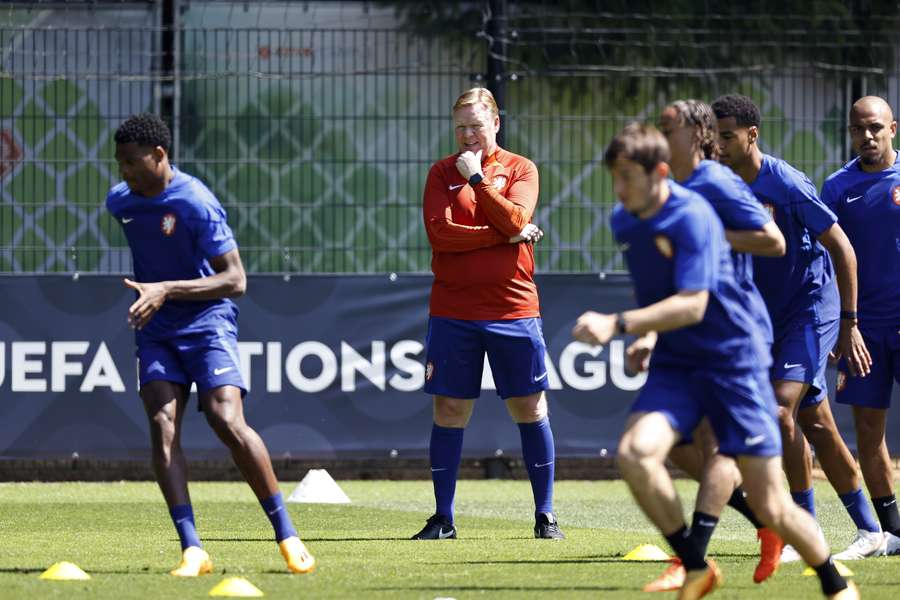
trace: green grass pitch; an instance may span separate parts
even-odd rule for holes
[[[556,507],[567,541],[533,540],[530,485],[523,481],[460,481],[456,519],[461,539],[442,542],[414,542],[406,539],[421,527],[433,508],[430,482],[341,481],[353,505],[288,505],[301,535],[319,561],[316,573],[302,576],[286,574],[266,518],[246,485],[235,483],[195,483],[190,486],[200,533],[216,567],[213,575],[189,580],[177,579],[166,574],[178,560],[178,542],[160,494],[153,483],[0,483],[0,598],[203,598],[224,576],[244,576],[271,598],[584,598],[654,598],[638,590],[663,569],[663,564],[622,562],[619,558],[639,543],[666,544],[640,513],[622,482],[559,481],[556,488]],[[819,598],[817,578],[801,576],[802,565],[784,565],[770,582],[757,587],[750,579],[757,558],[754,530],[728,508],[709,549],[723,569],[726,584],[712,598]],[[896,598],[900,574],[900,556],[848,563],[866,599]],[[840,550],[850,541],[855,529],[828,484],[817,484],[818,515],[830,542]],[[91,581],[40,581],[39,574],[53,562],[71,560],[92,575]],[[692,503],[696,485],[678,482],[683,497]],[[283,492],[289,493],[293,484],[283,484]]]

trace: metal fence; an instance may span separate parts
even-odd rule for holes
[[[119,225],[104,212],[104,197],[117,178],[112,135],[120,120],[141,110],[169,111],[175,135],[174,162],[206,182],[226,207],[249,272],[302,273],[420,272],[429,270],[430,251],[421,222],[421,193],[429,164],[455,151],[449,109],[459,92],[474,85],[502,86],[504,146],[537,162],[542,195],[535,220],[547,233],[535,256],[544,272],[612,272],[624,268],[606,227],[613,200],[610,178],[601,165],[602,150],[614,131],[630,118],[653,120],[667,102],[683,96],[711,98],[734,90],[752,95],[763,110],[762,149],[786,158],[819,183],[850,156],[844,116],[854,97],[875,92],[900,107],[900,84],[894,72],[898,50],[896,35],[876,36],[843,17],[783,17],[775,35],[756,35],[769,22],[748,14],[743,21],[726,16],[586,14],[531,4],[497,15],[504,2],[469,3],[480,17],[473,20],[463,11],[442,30],[433,23],[417,24],[410,11],[382,2],[182,2],[171,22],[163,22],[162,2],[13,3],[0,10],[0,273],[130,272],[130,255]]]

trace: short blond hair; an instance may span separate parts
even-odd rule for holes
[[[491,114],[494,118],[499,116],[499,110],[493,95],[488,89],[478,87],[469,89],[461,94],[453,105],[453,112],[464,107],[479,104],[483,105]]]

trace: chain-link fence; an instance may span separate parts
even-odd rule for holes
[[[535,221],[548,233],[536,251],[539,268],[546,272],[608,272],[623,268],[606,226],[613,199],[610,180],[600,161],[606,142],[626,120],[653,120],[666,103],[680,97],[711,98],[734,90],[751,95],[763,110],[762,145],[807,172],[817,184],[850,156],[844,120],[851,101],[863,93],[877,93],[900,107],[900,84],[893,69],[898,51],[896,36],[873,34],[897,24],[890,15],[857,26],[851,16],[785,17],[602,13],[548,8],[539,3],[472,2],[430,17],[399,2],[244,2],[174,2],[175,14],[163,15],[164,2],[12,3],[0,10],[0,273],[129,272],[131,258],[119,225],[104,212],[105,193],[118,179],[112,135],[120,120],[144,109],[167,113],[175,132],[174,163],[207,183],[227,209],[249,272],[318,273],[420,272],[429,270],[430,251],[421,222],[421,193],[429,164],[455,151],[449,109],[459,92],[476,84],[501,88],[505,147],[538,163],[542,195]]]

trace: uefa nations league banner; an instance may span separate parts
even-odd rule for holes
[[[431,277],[419,275],[251,277],[246,297],[238,299],[240,356],[248,394],[244,406],[248,421],[263,437],[274,456],[313,457],[381,457],[395,449],[400,456],[426,456],[432,418],[431,399],[422,390],[425,375],[424,348]],[[126,324],[126,311],[134,297],[118,277],[0,277],[0,457],[90,456],[116,458],[145,457],[149,444],[146,420],[137,391],[133,333]],[[616,339],[605,347],[589,347],[572,340],[570,332],[576,318],[587,308],[615,311],[633,306],[631,288],[626,278],[584,275],[545,275],[538,278],[548,355],[551,416],[558,452],[564,456],[594,455],[614,448],[631,400],[646,378],[626,373],[624,361],[625,340]],[[494,390],[490,372],[486,367],[482,394],[465,436],[465,453],[472,457],[519,451],[519,434]],[[191,458],[224,457],[225,451],[199,412],[194,394],[183,427],[182,443]],[[839,425],[852,443],[852,424],[845,408],[835,407]],[[896,417],[888,432],[900,432],[900,421]]]

